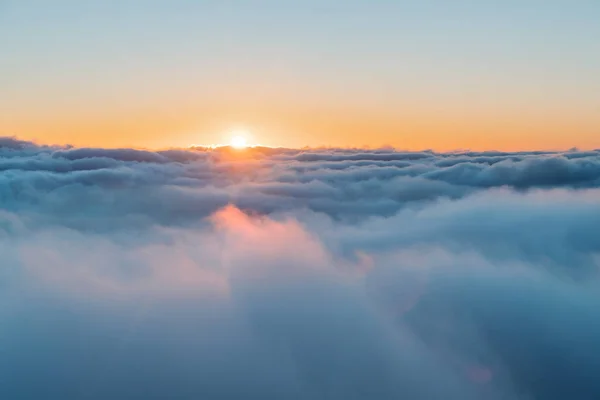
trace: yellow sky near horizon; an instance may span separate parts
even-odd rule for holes
[[[47,144],[69,144],[79,147],[116,147],[161,148],[228,143],[235,131],[247,131],[249,143],[280,147],[315,147],[324,146],[347,147],[378,147],[387,145],[410,150],[431,149],[441,151],[461,149],[484,150],[562,150],[572,148],[591,149],[600,147],[600,117],[579,118],[575,115],[517,112],[475,113],[437,110],[433,109],[428,115],[425,109],[420,112],[407,110],[395,113],[391,110],[345,109],[293,106],[284,109],[281,104],[272,108],[252,106],[217,109],[213,107],[183,107],[178,111],[174,105],[167,109],[131,110],[109,113],[82,113],[75,115],[61,114],[31,117],[26,116],[0,119],[0,134]]]
[[[289,147],[321,146],[362,147],[392,146],[412,150],[551,150],[600,148],[600,46],[599,2],[571,4],[556,0],[544,2],[507,2],[500,5],[483,2],[433,0],[429,2],[348,0],[287,2],[164,2],[132,2],[8,0],[0,3],[0,47],[6,56],[0,63],[0,134],[50,144],[69,144],[77,146],[157,148],[228,143],[233,130],[247,130],[250,144]]]

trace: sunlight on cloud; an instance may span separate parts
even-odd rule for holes
[[[379,149],[286,149],[252,148],[245,157],[231,157],[225,148],[158,151],[90,149],[42,146],[7,138],[0,140],[1,197],[0,230],[3,259],[0,316],[2,398],[196,398],[317,398],[531,399],[597,398],[600,387],[592,372],[598,369],[600,237],[595,233],[600,222],[600,152],[523,153],[416,153]]]

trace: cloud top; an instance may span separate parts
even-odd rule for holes
[[[451,153],[401,152],[390,149],[185,149],[158,151],[41,146],[9,137],[0,141],[0,248],[2,252],[0,324],[0,394],[1,398],[128,399],[166,398],[359,399],[594,399],[600,397],[597,375],[600,371],[600,302],[598,274],[600,263],[600,151]]]

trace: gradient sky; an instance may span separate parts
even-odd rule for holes
[[[97,146],[165,147],[228,142],[231,130],[243,128],[252,133],[251,142],[277,146],[378,146],[387,144],[409,149],[555,149],[600,147],[600,2],[596,0],[508,0],[502,1],[394,0],[277,0],[216,1],[168,0],[76,0],[0,0],[0,134],[52,143]]]

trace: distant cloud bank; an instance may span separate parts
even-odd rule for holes
[[[152,151],[41,146],[12,138],[0,138],[0,249],[2,256],[0,275],[0,398],[13,399],[423,399],[600,399],[600,233],[600,151],[534,152],[400,152],[395,150],[232,148]]]

